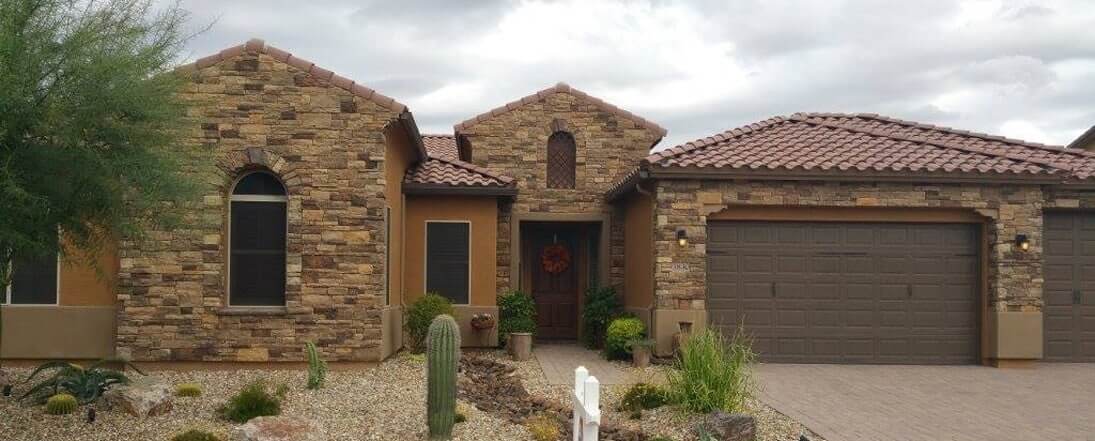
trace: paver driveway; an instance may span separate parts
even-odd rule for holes
[[[762,397],[771,406],[804,424],[829,441],[894,441],[1039,440],[1095,440],[1095,364],[1043,364],[1033,369],[1000,369],[972,366],[760,365],[758,369]]]

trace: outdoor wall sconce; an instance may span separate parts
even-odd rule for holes
[[[688,245],[688,241],[686,231],[683,229],[678,229],[676,232],[676,236],[679,246],[684,247]]]
[[[1030,241],[1027,235],[1023,234],[1018,234],[1015,238],[1015,246],[1019,249],[1023,251],[1029,250],[1030,246]]]

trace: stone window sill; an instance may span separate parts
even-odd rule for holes
[[[282,316],[290,314],[289,309],[285,307],[236,306],[220,308],[217,312],[218,315],[231,316]]]

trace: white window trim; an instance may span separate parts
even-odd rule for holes
[[[436,220],[430,219],[425,221],[423,257],[423,294],[427,294],[429,257],[428,252],[429,230],[429,224],[434,223],[463,223],[468,225],[468,295],[467,303],[451,303],[455,306],[470,306],[473,293],[472,288],[472,248],[473,226],[471,220]]]
[[[226,264],[226,277],[225,281],[226,307],[230,308],[263,309],[277,310],[286,308],[287,305],[233,305],[231,301],[231,258],[232,244],[231,240],[232,222],[232,202],[261,202],[284,203],[286,212],[286,257],[288,257],[288,231],[289,227],[288,216],[288,190],[278,177],[266,171],[259,170],[241,174],[237,177],[230,189],[229,195],[228,214],[226,224],[225,244],[226,254],[225,258]],[[234,192],[236,187],[242,179],[256,173],[263,173],[271,175],[281,183],[282,189],[286,191],[286,195],[235,195]],[[288,281],[288,259],[286,259],[286,285]],[[288,302],[287,291],[284,295]]]
[[[13,304],[11,301],[11,292],[13,283],[9,283],[6,288],[4,297],[4,301],[1,305],[4,307],[31,307],[54,306],[60,306],[61,294],[61,277],[62,263],[60,253],[57,253],[56,258],[55,302],[38,304],[27,303]],[[9,274],[13,275],[11,268],[11,264],[9,261]],[[14,278],[12,276],[12,282],[14,282]]]

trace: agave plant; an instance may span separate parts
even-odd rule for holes
[[[49,375],[46,379],[34,385],[21,396],[19,400],[30,400],[37,404],[44,404],[51,396],[61,393],[67,393],[75,397],[81,405],[96,402],[108,388],[116,384],[128,384],[130,380],[124,373],[105,367],[109,364],[120,364],[124,367],[130,367],[140,374],[145,375],[138,368],[127,361],[120,359],[103,359],[85,368],[77,364],[61,361],[51,361],[38,366],[22,383],[28,383],[40,374]]]

